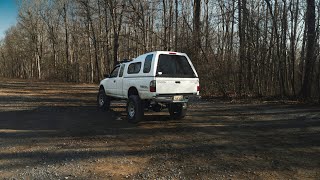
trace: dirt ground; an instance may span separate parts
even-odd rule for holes
[[[97,85],[36,82],[17,80],[0,79],[0,179],[320,179],[320,106],[300,105],[292,103],[280,104],[262,102],[258,104],[238,104],[214,100],[208,101],[201,100],[190,104],[188,115],[185,120],[170,120],[166,109],[161,113],[146,112],[145,121],[138,124],[129,124],[125,118],[125,104],[121,102],[113,103],[111,112],[100,112],[95,106],[97,89]]]

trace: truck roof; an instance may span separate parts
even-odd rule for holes
[[[183,56],[187,55],[185,53],[170,51],[152,51],[154,52],[149,52],[141,55],[135,58],[131,61],[128,62],[132,62],[140,60],[140,59],[139,57],[151,54],[156,54],[156,55],[160,54],[164,54],[179,55]]]

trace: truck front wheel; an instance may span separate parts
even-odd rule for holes
[[[104,111],[108,111],[110,108],[110,97],[106,95],[103,88],[102,87],[99,91],[97,98],[97,103],[100,110]]]
[[[168,108],[170,115],[171,118],[174,119],[182,119],[186,116],[187,108],[187,104],[185,103],[172,103],[170,104],[169,104]]]
[[[138,95],[131,95],[128,100],[127,105],[127,117],[129,122],[133,123],[137,123],[143,119],[144,111],[144,107],[142,102]]]

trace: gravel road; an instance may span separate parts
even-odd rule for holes
[[[253,104],[240,104],[213,100],[207,101],[203,100],[191,103],[187,117],[183,120],[170,120],[166,110],[160,113],[146,112],[145,121],[137,124],[129,124],[125,118],[125,102],[112,103],[112,110],[108,112],[101,112],[95,107],[97,89],[97,85],[58,83],[0,79],[0,179],[166,179],[320,179],[320,107],[313,105],[300,105],[293,102],[281,103],[262,102]]]

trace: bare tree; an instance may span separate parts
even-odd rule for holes
[[[306,22],[307,36],[307,49],[305,63],[305,71],[302,88],[301,91],[301,96],[305,99],[310,98],[311,96],[311,90],[313,78],[312,77],[313,72],[313,68],[315,61],[315,53],[314,55],[315,49],[315,37],[316,33],[315,28],[315,0],[307,0]]]
[[[64,81],[87,82],[98,82],[104,72],[109,72],[121,57],[132,58],[146,52],[158,50],[172,50],[185,52],[190,55],[201,78],[202,96],[220,95],[225,96],[236,95],[240,97],[251,96],[278,96],[285,97],[295,95],[300,93],[302,98],[320,97],[317,91],[320,87],[319,36],[319,3],[313,0],[302,1],[298,0],[253,1],[243,0],[234,1],[184,0],[82,0],[70,1],[20,0],[19,5],[19,16],[17,25],[8,30],[5,37],[0,45],[0,76],[10,77],[44,79],[52,79]]]
[[[201,45],[201,40],[200,33],[201,29],[200,26],[200,22],[201,4],[201,0],[194,0],[193,19],[193,34],[194,50],[194,57],[196,61],[196,66],[199,65],[199,56]]]

